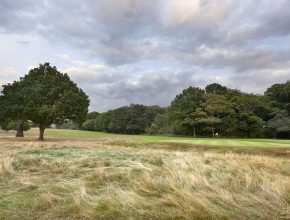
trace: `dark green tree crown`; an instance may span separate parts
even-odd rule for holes
[[[9,114],[10,118],[20,119],[27,119],[31,120],[35,123],[45,126],[55,123],[63,122],[66,120],[72,120],[78,122],[82,122],[85,120],[89,104],[88,96],[73,82],[72,82],[67,74],[59,72],[56,67],[52,67],[48,62],[44,64],[40,64],[39,67],[30,70],[28,74],[11,84],[5,85],[2,92],[4,99],[7,114]]]

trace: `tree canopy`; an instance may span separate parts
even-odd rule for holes
[[[274,105],[283,109],[286,109],[290,114],[290,81],[286,81],[288,82],[280,84],[275,84],[266,90],[265,95],[272,101]]]
[[[43,134],[46,127],[54,123],[61,123],[70,120],[80,123],[84,122],[88,111],[89,101],[88,96],[73,82],[72,82],[67,74],[59,72],[56,67],[52,67],[48,62],[44,64],[40,64],[39,67],[30,70],[28,74],[20,78],[20,80],[3,86],[1,102],[2,102],[3,114],[6,117],[17,120],[29,120],[38,125],[40,132],[39,139],[43,141]]]
[[[103,131],[115,133],[132,134],[139,134],[144,133],[146,129],[150,126],[155,119],[156,115],[164,112],[163,108],[156,106],[147,106],[136,104],[132,104],[128,106],[125,106],[103,113],[97,115],[94,121],[94,130],[99,131]],[[84,124],[86,130],[89,130],[88,125],[89,119]]]
[[[118,133],[135,133],[137,134],[146,132],[150,134],[168,134],[202,136],[214,136],[217,132],[219,136],[228,137],[290,137],[289,117],[289,111],[288,107],[290,94],[288,88],[289,82],[282,84],[274,85],[267,90],[264,95],[260,95],[245,93],[235,89],[231,89],[216,83],[212,83],[204,88],[192,87],[185,89],[173,99],[170,106],[166,108],[161,108],[157,106],[146,106],[134,104],[129,106],[125,106],[97,115],[94,120],[88,119],[84,125],[87,130],[93,130]]]

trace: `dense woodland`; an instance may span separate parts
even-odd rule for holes
[[[189,87],[176,96],[169,107],[164,108],[157,106],[147,106],[136,104],[122,107],[102,113],[93,112],[88,114],[87,120],[83,125],[83,130],[100,131],[113,133],[130,134],[140,134],[144,133],[153,134],[196,136],[200,137],[204,136],[237,137],[247,137],[290,138],[290,81],[283,84],[276,84],[267,89],[264,95],[258,95],[245,93],[235,89],[231,89],[215,83],[209,85],[204,89],[196,87]],[[74,123],[69,123],[57,127],[73,128]]]

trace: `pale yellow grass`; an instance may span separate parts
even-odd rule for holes
[[[146,149],[146,145],[140,147],[118,144],[114,145],[107,141],[89,140],[58,140],[43,142],[37,142],[26,139],[18,142],[11,139],[0,139],[0,219],[139,219],[290,219],[290,161],[288,156],[278,157],[267,155],[240,154],[227,152],[219,153],[212,151],[201,151],[194,148],[187,148],[183,151],[156,145]]]

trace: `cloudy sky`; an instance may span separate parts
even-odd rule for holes
[[[142,103],[148,105],[157,104],[167,106],[177,93],[191,85],[202,87],[215,81],[227,86],[255,93],[262,93],[269,85],[290,79],[290,2],[286,0],[241,1],[231,0],[84,0],[80,1],[64,0],[0,0],[0,85],[16,80],[40,63],[49,62],[63,72],[67,72],[76,83],[90,96],[91,102],[90,110],[103,111],[132,103]]]

